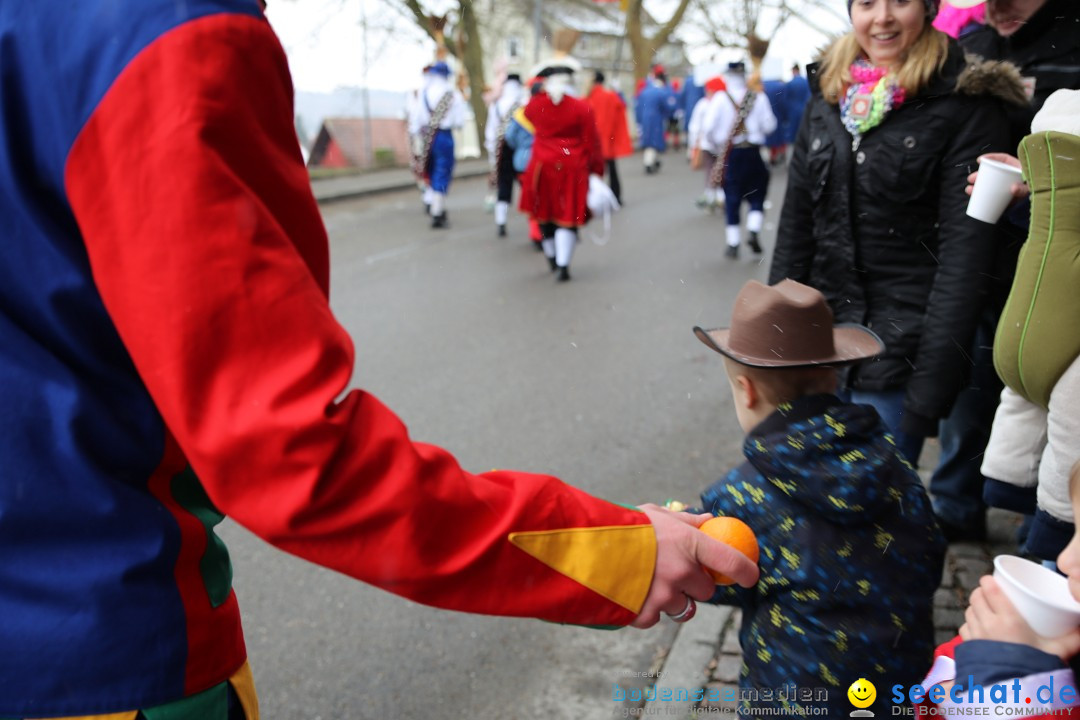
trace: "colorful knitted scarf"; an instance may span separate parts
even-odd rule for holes
[[[864,134],[881,123],[889,112],[903,103],[905,98],[905,90],[896,84],[895,77],[888,74],[888,70],[871,64],[863,58],[858,58],[849,69],[853,80],[840,104],[841,117],[845,126],[857,143]]]

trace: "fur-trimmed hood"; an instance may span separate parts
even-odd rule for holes
[[[1025,93],[1019,69],[1014,65],[1006,61],[985,60],[980,56],[964,52],[965,66],[957,78],[956,91],[961,94],[970,95],[991,95],[997,97],[1007,103],[1021,107],[1029,106],[1029,101]]]

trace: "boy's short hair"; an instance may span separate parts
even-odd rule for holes
[[[803,396],[836,392],[838,381],[837,369],[829,366],[776,367],[769,368],[746,365],[725,356],[723,360],[729,376],[734,377],[740,375],[748,377],[760,391],[764,400],[775,406],[792,402]]]

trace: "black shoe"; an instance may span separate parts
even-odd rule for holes
[[[448,223],[447,214],[444,212],[439,215],[433,216],[431,226],[434,229],[444,229],[449,227]]]
[[[540,242],[530,240],[530,241],[533,246],[534,251],[538,252],[542,252],[543,250],[542,246]]]
[[[565,282],[571,279],[569,274],[568,267],[564,266],[559,266],[558,271],[557,282]]]
[[[649,175],[653,174],[654,170],[653,166],[649,165],[645,166],[645,173]]]
[[[507,237],[507,232],[505,224],[497,226],[497,237]]]
[[[748,244],[750,248],[754,254],[761,254],[763,251],[758,238],[758,233],[754,232],[751,232],[748,239]]]
[[[661,168],[661,163],[658,159],[654,164],[654,173],[659,173],[659,172]]]
[[[554,255],[550,257],[547,257],[550,267],[551,272],[555,272],[558,268]]]
[[[935,518],[949,544],[965,542],[976,543],[986,542],[987,538],[986,515],[985,511],[981,511],[966,524],[958,524],[945,519],[935,513]]]
[[[725,252],[725,256],[730,259],[738,259],[738,249],[739,249],[737,245],[727,245]]]

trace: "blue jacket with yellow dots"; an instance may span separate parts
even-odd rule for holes
[[[760,580],[754,588],[720,587],[712,601],[741,606],[743,615],[740,637],[744,660],[740,680],[740,713],[749,714],[761,707],[827,708],[830,716],[846,716],[854,709],[846,693],[853,682],[864,677],[877,688],[877,699],[870,708],[879,718],[890,713],[888,689],[897,684],[909,685],[920,682],[931,662],[934,645],[933,596],[941,578],[946,543],[934,519],[928,497],[915,470],[899,454],[874,408],[846,403],[831,395],[814,395],[783,406],[748,433],[743,450],[748,460],[702,494],[704,508],[713,514],[739,517],[752,527],[760,544]]]

